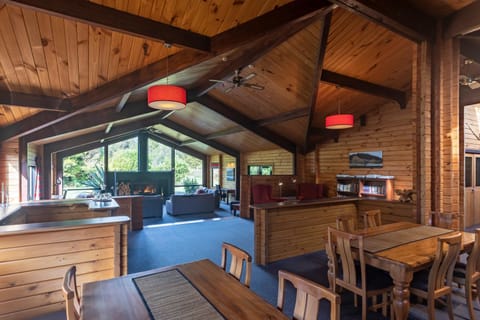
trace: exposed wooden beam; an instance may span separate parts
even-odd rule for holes
[[[41,112],[2,129],[0,133],[0,142],[12,138],[26,135],[54,124],[91,109],[134,90],[142,87],[154,81],[167,75],[166,64],[165,58],[160,61],[153,63],[148,66],[135,71],[105,84],[98,88],[70,99],[71,107],[71,112],[62,114],[47,112]],[[169,57],[169,73],[176,73],[203,61],[209,57],[205,54],[194,51],[183,50]]]
[[[464,56],[480,64],[480,38],[476,39],[460,39],[460,53]]]
[[[358,14],[396,33],[416,42],[425,41],[433,41],[435,33],[435,20],[431,17],[422,13],[405,1],[391,0],[329,0],[341,7]]]
[[[282,122],[292,120],[301,117],[307,116],[309,108],[302,108],[282,113],[275,116],[254,121],[256,126],[264,126]],[[229,128],[212,133],[205,136],[205,138],[209,140],[245,131],[245,128],[241,126],[236,126]],[[181,142],[182,145],[186,145],[197,142],[193,139],[192,139]]]
[[[119,112],[121,112],[125,106],[125,105],[130,97],[130,96],[132,92],[127,92],[129,93],[125,93],[119,102],[116,107],[116,111]]]
[[[369,94],[392,100],[396,101],[400,106],[403,110],[406,106],[407,98],[406,92],[399,90],[386,87],[351,77],[343,75],[330,71],[323,69],[321,77],[321,81],[327,82],[333,84],[343,87],[359,91]]]
[[[465,87],[460,87],[460,106],[472,105],[475,104],[480,103],[480,89],[472,89]]]
[[[474,1],[469,5],[454,13],[445,20],[444,25],[444,37],[448,39],[460,35],[464,35],[475,31],[480,30],[480,1]]]
[[[323,66],[325,54],[327,47],[327,43],[331,22],[331,18],[332,14],[330,13],[326,15],[322,22],[322,26],[320,32],[320,44],[319,49],[317,55],[314,79],[313,87],[310,96],[310,100],[308,114],[307,126],[305,129],[305,133],[303,149],[304,153],[310,148],[310,129],[312,125],[316,105],[317,101],[318,90],[323,70]]]
[[[286,138],[279,135],[265,127],[257,126],[255,123],[255,121],[234,109],[227,106],[221,102],[214,98],[207,95],[195,98],[197,102],[218,113],[228,119],[242,126],[248,130],[292,153],[296,153],[296,144]]]
[[[68,19],[70,19],[138,37],[165,42],[175,45],[205,52],[210,52],[210,39],[206,36],[177,28],[173,26],[136,15],[97,4],[96,3],[83,0],[71,0],[67,1],[61,0],[7,0],[6,3],[12,4]]]
[[[211,50],[216,56],[220,53],[229,51],[240,46],[250,43],[252,40],[252,35],[258,39],[281,27],[298,23],[304,20],[308,20],[322,12],[333,10],[332,4],[328,1],[324,0],[296,0],[240,25],[234,28],[221,33],[211,38]]]
[[[115,108],[109,108],[96,111],[92,114],[92,112],[87,112],[74,116],[63,121],[49,126],[30,134],[26,135],[25,138],[27,142],[44,139],[50,137],[61,135],[86,128],[114,122],[121,120],[134,118],[140,116],[153,116],[159,114],[163,114],[163,112],[158,110],[152,109],[147,106],[145,102],[141,101],[136,101],[138,102],[129,103],[127,108],[121,113],[115,112]]]
[[[177,131],[209,146],[234,157],[239,157],[240,155],[239,151],[233,149],[215,141],[206,139],[200,134],[192,130],[174,122],[168,119],[161,120],[161,124],[173,130]]]
[[[209,79],[223,79],[233,74],[236,69],[251,64],[304,28],[316,21],[322,16],[332,11],[334,6],[327,1],[316,1],[313,4],[311,0],[303,1],[295,1],[291,3],[246,23],[258,27],[258,30],[251,30],[251,26],[244,27],[244,25],[231,29],[213,38],[211,43],[222,43],[214,50],[222,53],[234,48],[242,47],[231,54],[228,61],[219,65],[217,68],[198,81],[200,85],[189,91],[189,100],[193,100],[198,96],[202,96],[215,87],[217,83],[210,82]],[[262,29],[262,33],[257,31]],[[307,3],[305,7],[302,6]]]
[[[0,90],[0,104],[12,106],[34,108],[46,110],[51,111],[56,111],[65,112],[70,111],[71,106],[68,100],[60,98],[41,95],[30,94],[17,92],[12,92],[5,90]]]

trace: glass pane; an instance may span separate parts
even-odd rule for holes
[[[68,197],[75,197],[89,190],[100,190],[104,188],[104,147],[99,148],[80,153],[63,158],[63,183],[62,190],[68,190]]]
[[[465,187],[472,187],[472,157],[465,157]]]
[[[476,157],[475,160],[475,185],[476,187],[480,186],[480,157]]]
[[[175,185],[180,186],[188,186],[183,189],[187,193],[193,193],[198,187],[203,185],[204,183],[202,179],[203,177],[203,161],[200,159],[189,155],[180,151],[175,150]]]
[[[108,148],[108,169],[110,172],[115,171],[138,171],[138,137],[133,138],[109,145]]]
[[[168,171],[172,170],[171,156],[172,148],[169,147],[152,139],[149,138],[147,143],[148,145],[148,166],[147,171]]]

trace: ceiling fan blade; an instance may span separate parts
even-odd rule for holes
[[[254,89],[259,90],[263,90],[264,88],[263,86],[255,84],[244,83],[243,85],[242,83],[243,86]]]
[[[230,92],[234,87],[235,86],[232,86],[227,88],[223,91],[226,93]]]
[[[209,81],[211,82],[224,83],[226,82],[223,80],[210,79]]]
[[[246,81],[250,79],[251,79],[256,76],[256,73],[250,73],[250,74],[246,76],[241,80]]]

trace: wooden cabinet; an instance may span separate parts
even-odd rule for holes
[[[337,175],[337,195],[344,196],[353,196],[384,199],[387,200],[393,200],[393,182],[394,178],[393,176],[371,175],[359,176]]]

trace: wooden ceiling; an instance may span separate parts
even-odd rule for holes
[[[401,106],[411,88],[412,54],[417,41],[433,39],[434,18],[444,18],[454,32],[462,33],[454,18],[477,4],[469,0],[460,0],[383,1],[381,6],[370,0],[267,0],[204,1],[186,0],[65,1],[19,0],[15,1],[0,1],[0,141],[22,137],[27,142],[49,145],[49,150],[63,150],[151,127],[157,134],[178,144],[206,154],[251,152],[281,147],[290,151],[307,150],[327,135],[324,130],[324,117],[338,111],[351,112],[357,118],[369,110],[393,100]],[[157,111],[146,106],[146,91],[151,84],[165,84],[168,78],[168,83],[184,86],[188,91],[189,102],[186,109],[172,113]],[[238,68],[242,76],[256,74],[247,82],[264,87],[261,91],[240,86],[232,89],[209,79],[231,80]],[[468,30],[470,41],[478,41],[475,31]]]

